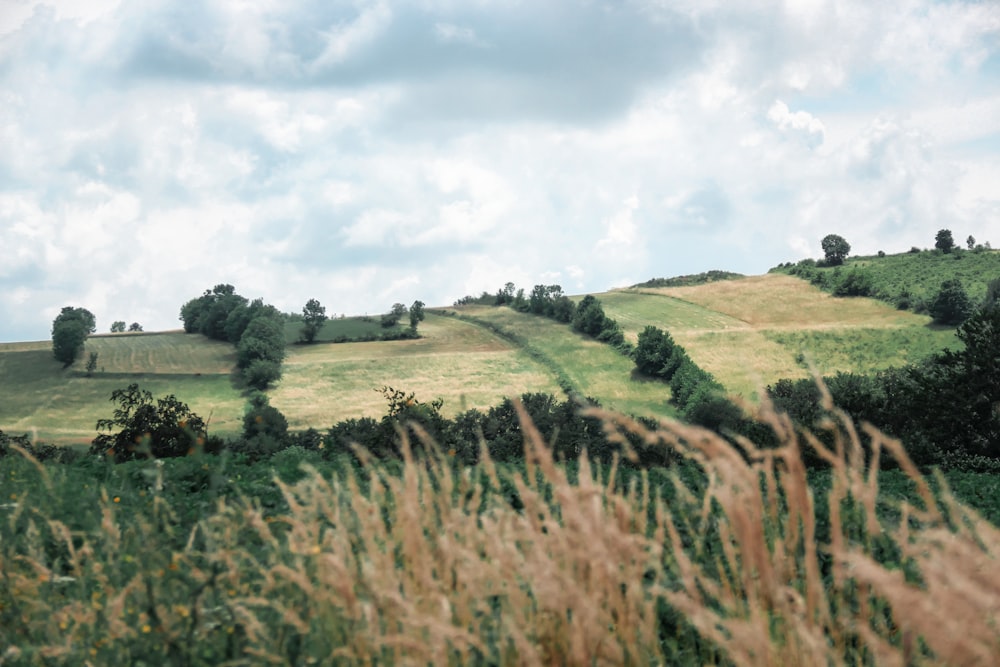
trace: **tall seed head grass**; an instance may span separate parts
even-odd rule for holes
[[[23,500],[1,520],[9,523],[0,552],[0,664],[390,664],[603,665],[718,662],[733,665],[984,664],[1000,652],[1000,580],[993,576],[1000,548],[999,531],[942,491],[938,500],[898,443],[865,426],[860,432],[825,396],[828,437],[815,437],[764,405],[755,416],[776,433],[780,446],[766,449],[746,440],[730,441],[703,429],[665,420],[653,430],[617,414],[589,408],[629,458],[628,435],[652,447],[671,447],[690,462],[671,471],[667,488],[620,465],[595,470],[583,453],[575,467],[558,461],[522,409],[526,465],[517,469],[494,466],[484,445],[478,467],[462,469],[415,424],[399,430],[403,461],[398,471],[370,462],[362,474],[325,477],[314,469],[295,485],[276,480],[289,510],[274,516],[249,501],[222,502],[187,535],[174,534],[171,509],[156,496],[148,513],[124,515],[106,493],[102,499],[94,529],[78,533]],[[899,505],[888,519],[878,489],[878,462],[883,454],[895,458],[917,487],[919,503]],[[800,454],[809,446],[831,465],[832,483],[825,498],[814,498]]]

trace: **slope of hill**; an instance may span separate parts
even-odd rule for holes
[[[712,373],[732,392],[751,397],[759,386],[784,378],[807,377],[809,361],[821,372],[852,371],[864,372],[915,361],[933,351],[958,345],[952,330],[932,327],[928,317],[897,310],[876,300],[859,298],[836,298],[798,278],[777,273],[688,287],[627,289],[598,295],[610,317],[616,318],[633,340],[646,324],[667,329],[700,366]]]
[[[890,255],[848,258],[842,266],[834,267],[819,266],[814,260],[804,260],[794,264],[790,262],[771,269],[772,272],[796,275],[830,291],[834,291],[842,279],[853,272],[861,272],[870,288],[869,296],[918,312],[925,312],[927,304],[936,294],[944,280],[958,279],[974,302],[979,303],[985,296],[987,283],[1000,277],[1000,250],[981,249],[969,251],[956,248],[952,252],[922,251]]]
[[[91,337],[86,344],[87,351],[98,352],[98,370],[89,378],[84,371],[84,358],[65,370],[52,356],[51,342],[0,344],[0,430],[15,433],[30,432],[44,441],[71,444],[88,442],[96,435],[95,424],[97,419],[110,416],[112,406],[109,402],[111,392],[134,381],[157,396],[174,394],[210,423],[211,433],[227,434],[239,431],[245,401],[231,383],[236,354],[232,346],[197,335],[178,333]]]
[[[470,408],[484,408],[497,404],[506,396],[536,391],[559,393],[559,387],[551,373],[523,352],[489,332],[466,322],[429,313],[419,329],[422,339],[400,341],[328,344],[289,347],[282,381],[271,392],[271,403],[285,414],[292,428],[327,428],[341,420],[360,416],[380,417],[386,413],[386,400],[376,389],[387,385],[399,390],[415,392],[419,400],[444,399],[443,414],[451,416]]]
[[[536,391],[558,393],[562,382],[616,410],[646,415],[670,414],[668,387],[636,375],[632,362],[609,347],[551,320],[503,308],[470,305],[456,310],[476,323],[429,312],[418,340],[289,346],[283,380],[271,391],[272,403],[286,415],[292,428],[325,428],[344,418],[384,415],[385,399],[375,390],[385,385],[416,394],[420,400],[445,399],[445,414],[494,405],[507,396]],[[930,319],[870,299],[834,297],[803,280],[778,273],[679,287],[631,288],[598,294],[607,315],[617,320],[632,342],[647,324],[667,329],[700,366],[713,374],[730,391],[751,398],[759,387],[783,378],[807,377],[809,361],[823,374],[845,371],[865,372],[915,361],[944,347],[958,347],[953,330],[930,326]],[[236,358],[232,346],[193,334],[167,333],[130,336],[93,336],[86,348],[99,354],[97,373],[87,378],[82,359],[65,371],[52,357],[51,342],[0,345],[0,429],[10,432],[33,432],[44,441],[87,442],[95,436],[95,420],[110,416],[110,392],[134,381],[157,396],[172,393],[210,421],[210,431],[224,436],[240,431],[246,401],[233,370]],[[970,253],[951,264],[979,266]]]

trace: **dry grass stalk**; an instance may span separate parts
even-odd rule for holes
[[[831,416],[825,438],[803,432],[764,405],[755,416],[774,430],[781,445],[768,450],[742,439],[736,446],[703,429],[668,421],[652,431],[616,413],[588,410],[604,420],[610,438],[625,444],[623,433],[639,434],[650,446],[670,446],[704,470],[704,489],[674,473],[675,498],[668,504],[643,473],[622,491],[615,466],[603,477],[582,455],[574,482],[522,410],[526,464],[523,474],[496,469],[484,448],[479,468],[459,471],[418,426],[399,433],[405,459],[399,476],[372,464],[366,491],[357,477],[326,479],[314,471],[294,486],[278,482],[290,511],[271,518],[249,503],[223,503],[188,536],[183,550],[158,551],[171,521],[161,502],[149,518],[135,518],[124,531],[114,502],[103,496],[101,529],[93,535],[71,535],[66,526],[43,517],[31,521],[20,545],[0,545],[0,600],[14,602],[16,627],[0,630],[0,637],[19,641],[0,652],[0,665],[43,660],[60,663],[154,660],[184,664],[279,664],[335,659],[344,664],[420,664],[585,665],[654,664],[665,659],[659,604],[664,599],[735,665],[984,664],[1000,652],[1000,584],[993,575],[1000,550],[1000,532],[952,499],[946,488],[939,504],[898,443],[865,426],[869,449],[893,456],[916,483],[923,507],[902,506],[902,520],[892,525],[878,518],[878,468],[870,464],[853,423],[827,403]],[[800,449],[810,445],[832,465],[828,536],[823,543]],[[878,555],[888,545],[898,552],[908,575],[883,563]],[[56,564],[43,546],[47,538],[65,546],[65,559]],[[500,490],[505,483],[517,490],[518,510]],[[410,437],[416,437],[426,455],[415,456]],[[57,566],[71,574],[60,583]]]

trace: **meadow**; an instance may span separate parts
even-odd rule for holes
[[[353,317],[338,317],[326,320],[316,337],[314,342],[342,342],[374,340],[386,334],[399,334],[405,327],[403,322],[391,327],[382,327],[379,316],[372,317],[366,316],[355,316]],[[291,345],[297,343],[300,339],[303,323],[299,320],[292,319],[285,324],[285,336],[286,344]]]
[[[449,416],[474,408],[482,409],[497,404],[505,397],[531,391],[558,393],[559,389],[551,373],[513,346],[481,328],[459,320],[429,313],[418,329],[423,338],[411,340],[290,346],[284,365],[284,377],[277,387],[270,391],[271,403],[285,414],[293,428],[325,428],[344,419],[363,416],[380,417],[386,413],[386,400],[377,390],[384,386],[416,393],[419,400],[444,399],[442,413]]]
[[[174,394],[210,423],[210,431],[221,436],[240,432],[244,401],[240,391],[234,388],[233,373],[236,358],[233,346],[196,335],[169,333],[123,334],[89,337],[85,355],[65,370],[53,357],[51,342],[0,344],[0,429],[9,433],[28,433],[42,441],[60,444],[89,444],[95,435],[95,420],[109,415],[112,407],[109,401],[112,391],[135,381],[156,395]],[[89,377],[85,371],[87,352],[98,353],[97,370]]]
[[[742,453],[711,432],[668,421],[651,431],[621,415],[595,410],[610,433],[634,432],[652,446],[672,449],[682,461],[670,470],[637,471],[626,466],[593,467],[584,458],[563,465],[553,460],[543,435],[524,420],[525,458],[520,465],[457,467],[415,428],[406,432],[403,462],[359,464],[339,453],[293,448],[273,454],[267,465],[248,466],[233,458],[208,456],[115,465],[90,459],[71,465],[39,465],[16,454],[0,459],[5,494],[0,509],[0,656],[4,665],[50,664],[627,665],[926,665],[988,664],[1000,649],[996,604],[1000,590],[991,565],[1000,557],[1000,531],[973,509],[998,519],[995,476],[953,475],[957,488],[981,490],[964,504],[950,494],[943,478],[928,481],[911,467],[898,445],[869,430],[870,445],[896,458],[902,470],[882,472],[867,465],[855,427],[833,410],[829,433],[837,445],[830,450],[766,409],[757,416],[779,434],[780,447],[764,451],[746,442]],[[827,471],[806,473],[798,451],[809,440],[831,464]],[[430,448],[428,459],[412,458],[410,437]]]
[[[462,316],[513,335],[528,351],[536,351],[550,366],[550,370],[559,378],[563,378],[580,395],[597,399],[606,407],[636,415],[662,416],[673,413],[667,402],[671,393],[664,384],[644,378],[634,372],[633,362],[602,343],[573,331],[567,326],[546,318],[518,312],[506,307],[464,306],[451,310]]]
[[[758,389],[779,379],[809,377],[810,364],[823,375],[839,371],[865,372],[912,363],[931,353],[959,346],[952,329],[933,326],[929,317],[895,309],[884,303],[864,298],[836,298],[803,280],[777,273],[683,287],[661,288],[631,288],[598,295],[608,315],[619,321],[628,336],[633,337],[648,324],[667,329],[700,366],[712,373],[730,392],[751,398]]]

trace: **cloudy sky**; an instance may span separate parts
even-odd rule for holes
[[[993,2],[766,0],[356,0],[0,1],[0,340],[45,339],[62,305],[84,306],[95,313],[102,332],[117,318],[153,329],[177,328],[179,305],[220,281],[293,312],[315,296],[333,313],[377,313],[418,298],[434,306],[504,284],[560,283],[570,293],[597,291],[646,279],[718,269],[760,274],[781,261],[821,256],[820,237],[841,233],[859,254],[930,246],[941,227],[1000,247],[1000,4]]]

